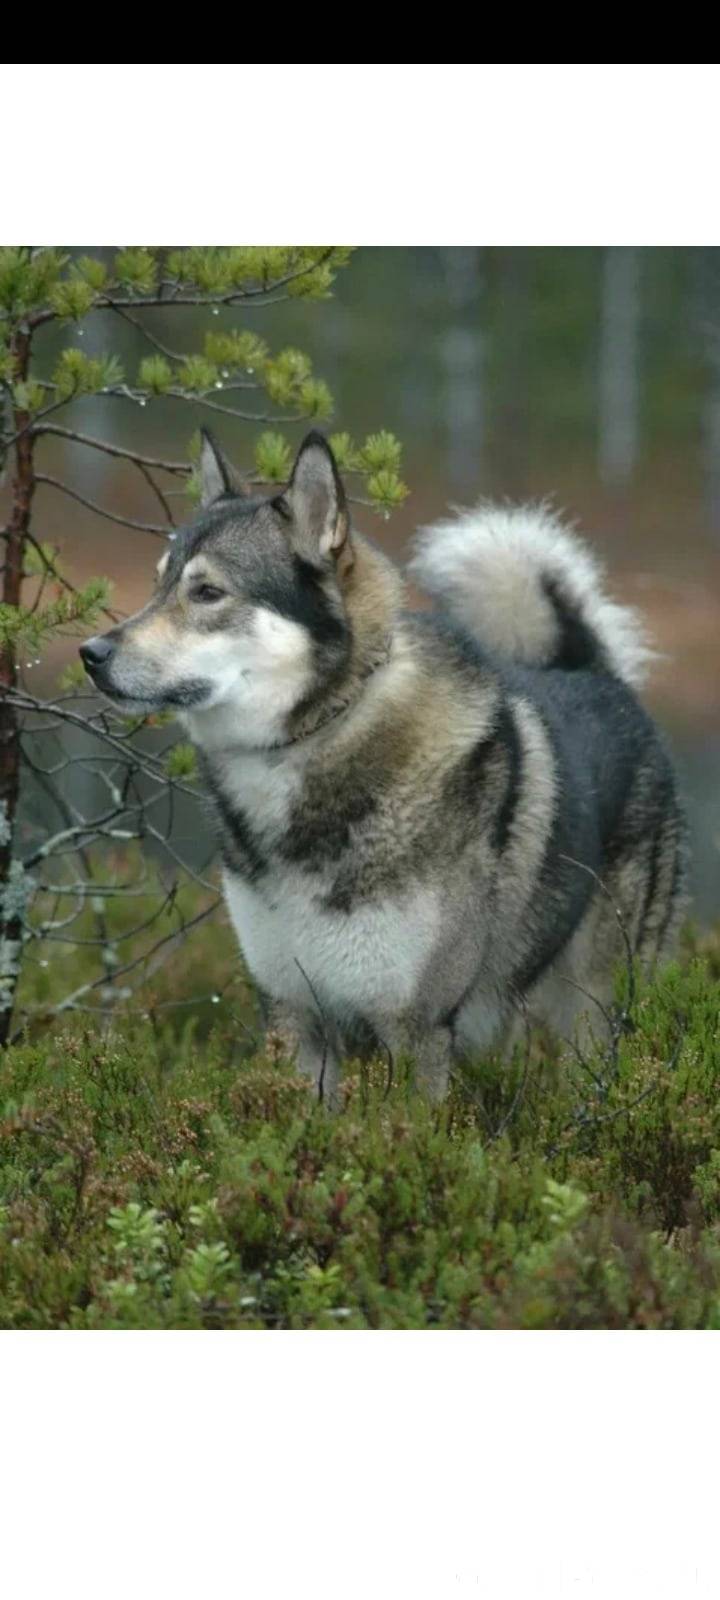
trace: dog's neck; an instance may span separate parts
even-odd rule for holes
[[[319,684],[305,702],[295,707],[288,716],[285,741],[289,744],[308,738],[326,724],[349,711],[363,695],[368,680],[389,659],[396,622],[403,596],[403,585],[399,574],[387,559],[359,534],[353,534],[352,555],[341,580],[343,599],[352,639],[349,657],[340,678],[335,683]]]
[[[335,690],[318,698],[317,702],[305,707],[297,707],[288,719],[288,736],[280,739],[271,747],[276,750],[298,745],[326,728],[328,724],[345,715],[357,704],[369,680],[377,670],[389,661],[392,642],[392,635],[377,643],[373,650],[364,652],[364,656],[342,680]]]

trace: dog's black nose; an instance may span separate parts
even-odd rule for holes
[[[79,647],[79,653],[86,668],[90,670],[104,664],[112,653],[114,646],[105,636],[95,636]]]

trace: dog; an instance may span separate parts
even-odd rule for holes
[[[295,1048],[298,1065],[330,1104],[338,1103],[342,1056],[384,1051],[413,1058],[417,1081],[435,1100],[444,1096],[455,1057],[511,1045],[528,1020],[565,1039],[606,1026],[624,936],[645,969],[670,955],[684,904],[686,834],[673,769],[662,739],[635,694],[651,654],[635,613],[608,598],[596,560],[548,507],[483,505],[420,531],[408,573],[433,603],[424,611],[405,610],[402,576],[384,555],[351,526],[348,502],[331,447],[315,430],[302,442],[286,489],[263,497],[249,494],[216,442],[205,432],[201,457],[202,509],[176,536],[159,564],[155,594],[140,613],[80,647],[81,658],[96,688],[126,711],[174,709],[198,751],[220,844],[226,901],[245,960],[265,1003],[269,1025]]]

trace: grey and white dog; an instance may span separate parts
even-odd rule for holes
[[[634,694],[649,653],[635,614],[607,598],[596,561],[547,508],[483,506],[420,532],[409,575],[434,600],[434,610],[404,611],[402,578],[384,555],[351,527],[346,498],[330,446],[316,431],[301,445],[287,489],[268,498],[248,496],[217,445],[205,434],[202,455],[203,507],[159,563],[156,592],[142,611],[80,649],[94,684],[113,701],[133,709],[174,707],[197,747],[217,822],[227,903],[249,969],[267,1003],[271,1024],[293,1043],[300,1067],[335,1101],[342,1055],[377,1049],[412,1054],[420,1083],[436,1098],[445,1092],[453,1054],[512,1042],[520,1013],[567,1038],[584,1026],[596,1031],[612,998],[614,966],[622,953],[618,909],[640,961],[649,965],[670,953],[683,902],[685,835],[672,768],[659,734]]]

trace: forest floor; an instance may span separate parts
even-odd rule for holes
[[[410,1062],[347,1064],[344,1110],[334,1116],[315,1101],[290,1065],[248,1046],[246,1026],[224,1005],[119,1018],[104,1033],[79,1014],[10,1048],[0,1064],[0,1328],[233,1328],[720,1328],[720,939],[687,936],[682,960],[632,999],[631,1015],[613,1050],[582,1058],[532,1044],[509,1067],[490,1057],[457,1075],[447,1105],[433,1109],[412,1091]],[[619,981],[619,1003],[628,1007],[627,973]]]

